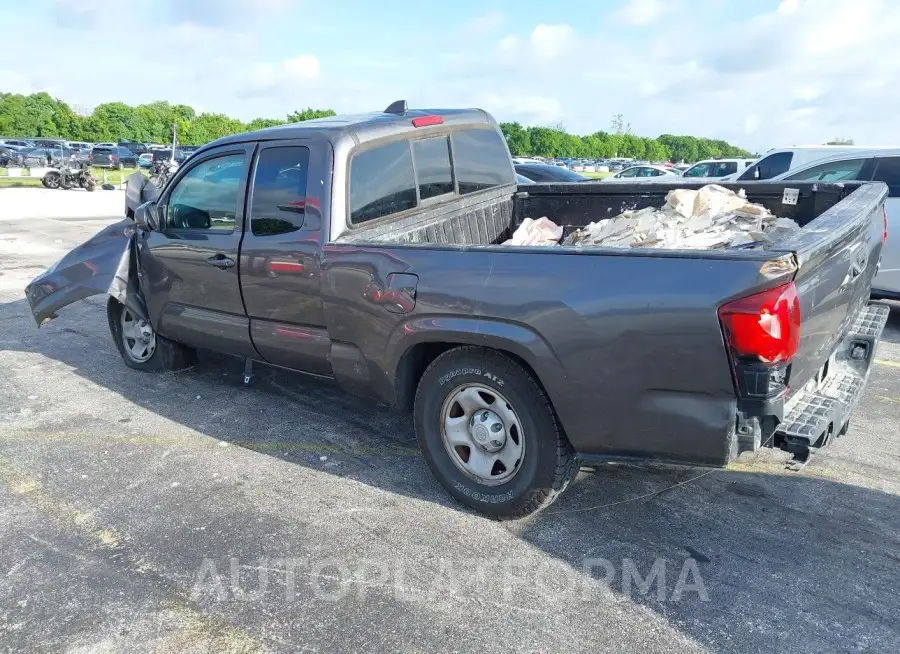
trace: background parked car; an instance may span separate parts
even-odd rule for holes
[[[854,150],[818,160],[799,168],[788,171],[770,179],[774,182],[795,181],[839,182],[844,181],[880,181],[888,185],[889,194],[885,207],[885,232],[889,236],[881,254],[881,264],[873,281],[871,293],[873,297],[900,300],[900,238],[896,237],[900,232],[900,149],[880,148],[876,150]]]
[[[741,172],[755,161],[748,159],[714,159],[700,161],[687,169],[681,174],[685,177],[690,178],[722,179]]]
[[[173,158],[172,151],[171,149],[160,149],[151,151],[152,161],[154,163],[161,161],[168,161]],[[182,163],[187,158],[184,152],[176,147],[174,154],[174,160],[178,163]]]
[[[127,148],[119,146],[114,146],[110,147],[93,147],[89,160],[91,165],[99,167],[118,168],[132,167],[136,168],[138,166],[137,155],[133,153]]]
[[[21,153],[21,149],[15,146],[0,145],[0,167],[8,168],[9,167],[18,167],[22,165],[23,158]]]
[[[35,148],[22,152],[23,162],[24,167],[30,168],[35,167],[57,166],[69,159],[75,152],[67,148],[55,148]]]
[[[194,154],[202,146],[178,146],[176,149],[176,153],[180,152],[185,160]]]
[[[674,179],[680,176],[671,169],[662,166],[644,165],[639,166],[632,166],[603,179],[602,181],[611,181],[624,180],[635,181],[668,178]]]
[[[92,147],[88,146],[79,149],[75,151],[72,157],[75,162],[80,163],[90,163],[90,156],[92,152]]]
[[[35,148],[66,148],[72,150],[72,148],[68,148],[65,141],[61,139],[34,139],[33,144]]]
[[[149,168],[152,166],[153,158],[152,152],[147,152],[139,155],[138,160],[138,166],[141,168]]]
[[[118,145],[126,148],[134,154],[139,155],[149,151],[148,147],[143,143],[131,141],[121,141]]]
[[[18,139],[2,139],[0,142],[4,145],[14,146],[20,148],[27,148],[29,149],[35,147],[31,141]]]
[[[563,182],[582,182],[591,179],[565,168],[548,164],[532,163],[514,165],[516,173],[536,183]]]

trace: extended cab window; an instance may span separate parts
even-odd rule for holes
[[[261,151],[257,162],[253,185],[250,219],[252,234],[261,236],[287,233],[302,229],[305,219],[307,178],[308,174],[309,148],[300,146],[266,148]]]
[[[240,184],[244,166],[244,154],[233,154],[207,160],[190,169],[176,184],[171,193],[166,204],[166,227],[178,229],[202,229],[220,232],[233,232],[239,199]]]
[[[900,197],[900,157],[886,157],[878,160],[877,168],[873,176],[873,180],[884,182],[888,185],[890,197]]]
[[[786,180],[797,181],[825,181],[856,180],[867,159],[853,159],[847,160],[825,163],[794,174],[787,177]]]
[[[413,141],[412,146],[418,183],[420,198],[422,200],[453,192],[454,188],[451,167],[448,137],[439,137]]]
[[[358,224],[416,207],[417,201],[416,184],[409,141],[403,140],[368,149],[357,154],[352,158],[350,166],[350,215],[351,223]]]
[[[505,142],[496,130],[480,129],[459,131],[452,134],[454,165],[460,194],[466,194],[502,185],[515,183],[514,172]]]

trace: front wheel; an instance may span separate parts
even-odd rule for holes
[[[126,365],[137,370],[152,372],[159,372],[183,369],[196,362],[196,350],[169,340],[155,333],[150,323],[139,318],[117,300],[110,298],[107,306],[108,322],[113,339]]]
[[[56,189],[60,187],[61,181],[61,175],[56,172],[49,172],[43,177],[42,182],[45,187],[51,189]]]
[[[578,469],[577,458],[562,430],[548,398],[533,377],[516,361],[497,351],[474,347],[460,347],[445,352],[428,367],[418,385],[414,410],[416,434],[422,452],[434,476],[451,495],[464,504],[492,517],[503,519],[523,517],[550,505],[575,477]]]

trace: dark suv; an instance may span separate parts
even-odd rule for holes
[[[131,141],[123,141],[118,143],[120,147],[127,148],[129,151],[138,156],[149,151],[148,147],[143,143]]]
[[[93,148],[89,157],[89,161],[92,166],[124,169],[126,167],[137,168],[138,155],[127,148],[120,146],[115,147],[97,147]]]

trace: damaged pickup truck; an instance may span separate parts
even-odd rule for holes
[[[668,192],[691,184],[517,184],[506,144],[492,117],[479,110],[410,111],[402,101],[376,114],[320,119],[222,138],[200,149],[160,190],[133,178],[128,218],[100,232],[33,281],[25,292],[39,325],[60,308],[89,295],[108,292],[109,329],[126,365],[144,371],[173,370],[193,363],[199,347],[335,379],[344,389],[412,411],[420,448],[436,479],[458,500],[496,518],[522,517],[547,505],[571,482],[581,461],[651,461],[721,467],[743,452],[781,446],[801,460],[847,430],[850,414],[865,385],[889,308],[868,301],[885,238],[885,184],[747,183],[746,198],[800,227],[765,247],[710,250],[504,245],[526,217],[548,217],[568,234],[631,209],[663,205]]]

